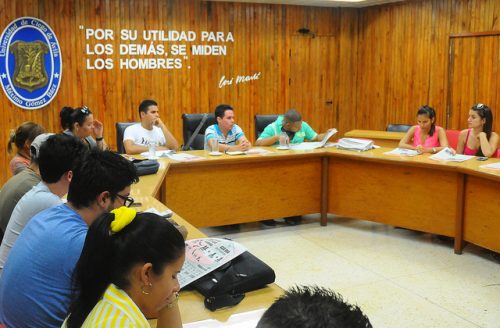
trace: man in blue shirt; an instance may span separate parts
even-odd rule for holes
[[[216,107],[215,112],[217,123],[208,127],[205,132],[205,149],[210,142],[210,140],[217,138],[219,146],[219,151],[227,153],[229,151],[245,151],[250,149],[251,145],[241,128],[234,123],[234,109],[229,105],[221,104]]]
[[[72,295],[76,292],[72,286],[73,273],[82,250],[88,227],[98,216],[115,208],[125,205],[129,205],[134,201],[129,197],[131,184],[138,181],[136,170],[132,163],[112,152],[93,150],[75,166],[67,197],[68,202],[45,210],[34,216],[23,230],[8,256],[0,281],[0,322],[9,327],[60,327],[68,313]]]

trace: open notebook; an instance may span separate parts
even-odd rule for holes
[[[297,144],[294,144],[290,145],[290,149],[297,150],[307,150],[319,148],[324,147],[329,139],[330,138],[337,133],[337,130],[334,128],[327,132],[322,140],[318,142],[305,142]]]

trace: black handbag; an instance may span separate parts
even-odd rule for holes
[[[132,162],[136,168],[138,176],[141,176],[151,174],[156,174],[159,169],[160,163],[156,160],[142,160],[134,159]]]
[[[200,292],[205,297],[204,306],[211,311],[224,307],[237,305],[244,297],[244,293],[262,288],[275,281],[275,271],[265,263],[247,251],[246,251],[234,259],[190,284],[189,286]]]

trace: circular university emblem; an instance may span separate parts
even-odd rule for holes
[[[60,85],[62,70],[62,61],[59,43],[52,29],[43,21],[37,18],[29,17],[21,17],[10,23],[3,32],[0,38],[0,79],[3,89],[9,100],[19,107],[26,109],[35,109],[43,107],[50,103],[57,93]]]

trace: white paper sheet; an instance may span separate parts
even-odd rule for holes
[[[435,160],[442,161],[463,162],[470,159],[475,158],[475,156],[468,155],[454,154],[454,153],[451,148],[446,148],[428,158]]]
[[[221,327],[226,328],[255,328],[258,322],[264,313],[266,309],[260,309],[256,310],[247,312],[239,313],[231,315],[227,322],[222,322],[212,319],[195,322],[183,325],[183,328],[217,328]]]
[[[482,168],[487,169],[500,170],[500,162],[496,162],[498,163],[493,163],[482,165],[479,167]]]
[[[404,156],[408,156],[410,157],[419,155],[419,153],[415,150],[400,148],[396,148],[388,152],[383,153],[389,155]]]

